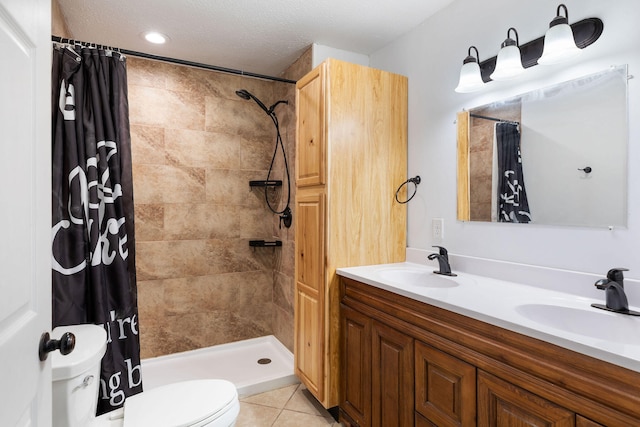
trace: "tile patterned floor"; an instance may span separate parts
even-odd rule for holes
[[[311,395],[302,384],[297,384],[240,399],[241,404],[240,411],[235,427],[322,427],[331,426],[338,427],[342,425],[336,422],[331,416]]]

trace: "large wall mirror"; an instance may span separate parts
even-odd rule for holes
[[[617,66],[605,71],[459,113],[458,118],[458,219],[466,221],[489,221],[601,227],[618,227],[627,225],[627,147],[628,143],[627,84],[627,66]]]

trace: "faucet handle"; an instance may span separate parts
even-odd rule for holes
[[[447,249],[441,246],[435,246],[435,245],[431,247],[438,248],[439,250],[439,254],[443,256],[448,258],[448,253]]]
[[[625,268],[613,268],[608,271],[607,275],[607,279],[608,279],[617,283],[622,286],[623,286],[624,277],[623,272],[625,271],[629,271],[629,269]]]

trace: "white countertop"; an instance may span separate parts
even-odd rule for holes
[[[434,267],[406,262],[402,263],[344,268],[338,268],[337,273],[342,276],[497,326],[535,338],[636,371],[640,373],[640,317],[615,313],[591,307],[592,303],[604,304],[605,293],[601,292],[602,299],[595,299],[562,292],[455,271],[458,276],[451,278],[433,273]],[[640,310],[630,305],[630,309]]]

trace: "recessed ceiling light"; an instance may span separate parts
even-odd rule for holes
[[[163,44],[165,43],[170,39],[165,35],[158,32],[150,31],[142,34],[145,39],[151,43],[158,44]]]

